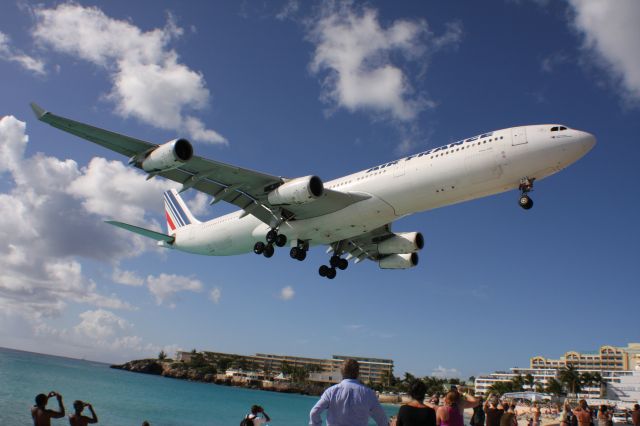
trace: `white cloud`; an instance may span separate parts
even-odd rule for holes
[[[283,21],[295,15],[299,10],[300,6],[298,0],[287,0],[281,9],[276,15],[276,19]]]
[[[34,12],[37,22],[32,34],[41,44],[57,51],[78,57],[106,70],[109,74],[113,85],[107,98],[115,103],[117,113],[124,117],[133,117],[159,128],[186,132],[191,139],[202,142],[221,144],[227,144],[226,139],[214,130],[207,129],[201,120],[189,114],[189,110],[202,110],[208,105],[210,94],[203,75],[178,62],[178,54],[167,46],[171,41],[181,36],[183,32],[169,16],[166,26],[145,32],[128,21],[113,19],[96,7],[86,7],[73,3],[63,3],[52,9],[36,8]]]
[[[122,270],[118,268],[115,268],[112,274],[112,280],[117,283],[130,286],[142,286],[144,283],[144,279],[136,274],[136,273],[132,271]]]
[[[193,215],[197,217],[198,216],[206,215],[210,213],[209,207],[210,209],[209,203],[210,199],[208,195],[199,191],[192,199],[186,200],[188,206]]]
[[[168,304],[171,308],[175,307],[175,302],[178,299],[177,294],[184,291],[199,292],[202,290],[203,286],[199,280],[183,276],[172,274],[165,274],[163,273],[157,276],[153,276],[149,275],[147,278],[148,289],[155,296],[157,305]]]
[[[426,22],[422,20],[397,20],[384,29],[378,20],[377,11],[367,7],[359,9],[350,2],[340,3],[329,2],[323,6],[319,17],[312,22],[308,38],[315,46],[314,56],[309,68],[316,74],[324,74],[322,97],[325,101],[351,111],[365,110],[390,116],[394,119],[405,122],[414,119],[430,102],[421,94],[415,93],[406,70],[395,64],[402,59],[406,61],[424,59],[430,38],[431,50],[434,51],[448,45],[457,44],[463,31],[459,23],[448,24],[445,35],[435,37],[430,33]]]
[[[209,296],[210,299],[213,303],[218,304],[221,298],[221,289],[217,287],[215,287],[210,291]]]
[[[593,60],[619,83],[621,96],[627,101],[636,102],[640,100],[640,51],[636,43],[640,38],[640,27],[637,22],[640,17],[640,2],[633,0],[603,1],[599,0],[568,0],[573,10],[572,25],[583,36],[583,48],[592,55]]]
[[[295,295],[295,293],[294,289],[290,286],[286,286],[281,289],[280,295],[280,299],[287,301],[292,299]]]
[[[121,237],[120,233],[102,222],[101,215],[121,214],[131,220],[143,221],[147,214],[147,207],[157,211],[161,209],[161,193],[164,188],[145,180],[144,175],[103,159],[94,159],[87,167],[80,169],[73,160],[62,160],[39,153],[26,157],[25,150],[28,143],[25,123],[10,116],[0,119],[0,173],[6,183],[5,192],[0,192],[0,239],[6,243],[0,247],[0,310],[9,314],[34,319],[61,315],[70,303],[85,304],[108,309],[134,309],[131,305],[115,295],[105,293],[96,282],[86,277],[80,259],[87,258],[116,263],[121,259],[138,255],[154,245],[136,236]],[[121,191],[116,190],[117,185],[122,185]],[[153,198],[158,206],[151,206]],[[143,182],[151,185],[142,187]]]
[[[146,210],[157,211],[163,211],[162,193],[167,190],[176,186],[176,184],[165,179],[155,179],[147,180],[137,169],[125,166],[121,161],[109,161],[100,157],[94,157],[87,167],[81,169],[82,174],[72,181],[68,188],[68,193],[81,201],[85,210],[105,218],[115,218],[119,220],[149,227],[144,218]],[[156,223],[156,228],[161,228]]]
[[[113,312],[100,309],[99,310],[87,311],[80,314],[81,322],[73,328],[74,330],[81,335],[100,341],[113,336],[117,331],[129,328],[132,325],[122,318],[114,314]]]
[[[431,375],[435,377],[444,378],[449,378],[460,377],[460,371],[454,368],[446,368],[440,365],[437,368],[433,369]]]
[[[35,58],[24,53],[19,50],[13,48],[10,44],[10,39],[8,35],[0,31],[0,59],[17,63],[27,70],[39,75],[44,75],[45,73],[44,62],[39,59]]]

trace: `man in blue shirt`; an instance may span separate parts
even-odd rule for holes
[[[388,426],[388,419],[382,408],[374,391],[363,385],[357,378],[359,374],[359,363],[352,359],[346,359],[342,367],[342,381],[326,390],[310,412],[310,426],[322,426],[321,413],[327,409],[327,426],[367,426],[369,415],[373,418],[378,426]]]

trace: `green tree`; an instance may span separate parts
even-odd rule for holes
[[[468,382],[472,384],[475,383],[475,378],[476,380],[475,376],[470,376],[467,380]]]
[[[605,398],[606,394],[606,389],[607,383],[602,376],[600,372],[597,372],[592,374],[592,383],[600,388],[599,397],[601,398]]]
[[[489,388],[490,392],[498,395],[502,395],[506,393],[514,391],[513,390],[513,382],[511,381],[500,381],[493,383]]]
[[[523,376],[519,374],[511,379],[511,381],[512,391],[516,392],[520,392],[524,390],[524,388],[525,380]]]
[[[563,388],[562,383],[560,383],[557,379],[553,378],[552,378],[548,380],[548,382],[545,391],[556,396],[561,396],[563,393]]]
[[[528,386],[529,389],[533,389],[535,385],[536,384],[535,379],[532,374],[529,373],[524,376],[524,381],[523,383]]]
[[[163,351],[165,350],[161,350],[158,355],[158,360],[163,361],[167,358],[167,354]]]
[[[576,368],[573,364],[568,364],[567,366],[560,369],[558,374],[559,380],[567,387],[569,394],[576,395],[581,389],[580,374]]]

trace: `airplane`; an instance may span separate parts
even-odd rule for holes
[[[536,181],[557,173],[582,157],[594,147],[596,140],[592,134],[560,124],[525,125],[487,132],[366,169],[326,182],[315,175],[287,178],[251,170],[196,156],[190,142],[182,137],[162,144],[154,144],[55,115],[32,103],[32,108],[38,119],[52,126],[127,156],[131,165],[147,173],[147,179],[159,176],[182,184],[180,191],[170,190],[164,193],[167,234],[116,221],[107,223],[155,240],[160,246],[202,255],[219,256],[237,255],[252,252],[270,259],[277,248],[290,244],[290,257],[302,262],[311,246],[327,245],[331,256],[327,265],[319,266],[318,275],[333,280],[339,270],[347,269],[349,260],[358,263],[366,259],[377,262],[381,269],[408,269],[418,265],[418,252],[425,245],[421,232],[392,232],[391,225],[395,220],[416,213],[517,189],[521,192],[517,203],[526,211],[534,205],[529,195]],[[223,201],[239,207],[237,211],[202,223],[193,216],[178,193],[193,189],[212,195],[211,205]]]

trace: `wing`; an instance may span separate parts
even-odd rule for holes
[[[391,225],[388,224],[351,239],[332,243],[331,246],[334,252],[347,253],[347,260],[355,258],[354,263],[358,263],[363,260],[368,259],[377,262],[382,257],[378,251],[378,243],[392,237],[394,235],[391,231]]]
[[[178,168],[148,175],[151,177],[160,176],[182,184],[181,191],[191,188],[201,191],[214,197],[212,203],[223,201],[233,204],[241,209],[273,227],[284,220],[305,219],[319,216],[334,212],[364,199],[369,198],[369,194],[347,193],[326,189],[321,197],[307,204],[283,207],[271,205],[267,199],[268,193],[285,182],[285,178],[243,168],[196,156],[188,161]],[[155,150],[159,145],[137,139],[56,115],[33,103],[31,107],[39,120],[59,129],[95,143],[133,159]]]

